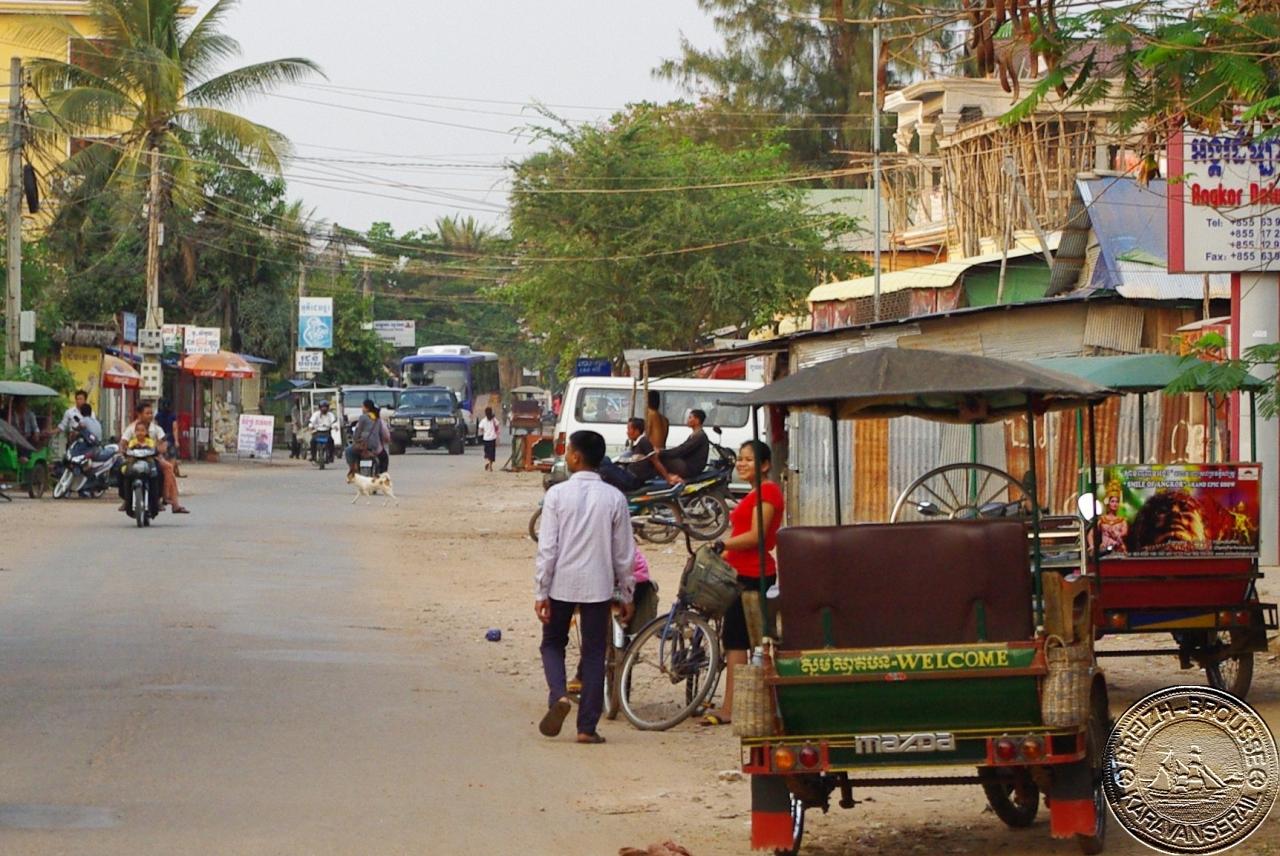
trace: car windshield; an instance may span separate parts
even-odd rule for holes
[[[632,395],[631,390],[596,388],[583,388],[577,398],[575,413],[578,422],[590,424],[624,424],[628,417],[628,409],[631,405]]]
[[[399,405],[400,409],[411,408],[452,408],[453,400],[449,393],[444,391],[410,391],[402,394]]]
[[[344,408],[357,409],[361,407],[365,399],[372,399],[376,406],[380,408],[395,408],[397,394],[395,390],[352,390],[344,393],[343,398]]]
[[[420,385],[437,385],[446,387],[454,392],[459,399],[465,399],[468,370],[466,364],[454,363],[409,363],[408,368],[408,383]]]

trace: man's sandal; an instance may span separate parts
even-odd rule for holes
[[[540,733],[548,737],[558,736],[562,728],[564,721],[571,709],[571,701],[567,698],[561,698],[552,705],[542,719],[539,726]]]
[[[577,741],[580,744],[594,745],[597,744],[603,744],[607,742],[603,736],[597,733],[587,735],[578,734]]]

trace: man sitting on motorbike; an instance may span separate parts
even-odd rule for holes
[[[72,435],[78,427],[83,413],[83,408],[88,407],[88,394],[86,390],[80,389],[74,393],[74,403],[65,412],[58,425],[58,430],[67,434],[69,444],[75,439]],[[93,414],[90,406],[89,415]]]
[[[686,440],[676,447],[663,450],[652,459],[659,474],[672,484],[676,484],[697,476],[705,470],[710,450],[710,441],[703,428],[707,413],[700,409],[691,409],[686,422],[692,433]]]
[[[626,493],[641,488],[645,483],[658,477],[653,460],[656,456],[654,448],[645,435],[644,431],[645,421],[637,417],[629,420],[627,424],[628,449],[616,462],[606,458],[599,469],[601,479]]]
[[[153,495],[163,495],[164,500],[169,503],[173,513],[186,515],[190,511],[179,503],[176,475],[172,461],[167,460],[164,455],[168,445],[164,430],[154,422],[154,408],[150,402],[140,402],[135,409],[135,422],[126,429],[125,436],[133,436],[136,432],[139,423],[145,425],[149,436],[155,441],[158,450],[157,463],[161,480],[160,490],[155,491]],[[120,494],[122,501],[120,511],[126,511],[131,497],[125,484],[121,479]]]
[[[129,436],[125,450],[149,449],[158,450],[158,444],[164,440],[157,440],[152,434],[150,424],[139,419],[133,423],[133,433]],[[150,478],[149,501],[151,517],[159,516],[159,504],[163,481],[157,465],[159,458],[152,458],[153,474]],[[131,459],[126,456],[121,481],[121,491],[125,500],[122,509],[131,517],[134,513],[132,506],[134,476],[130,472]],[[161,430],[155,425],[157,431]]]
[[[310,447],[310,459],[315,462],[317,453],[317,438],[323,434],[329,434],[329,446],[330,450],[328,454],[332,457],[332,429],[338,424],[337,416],[330,411],[330,404],[326,399],[319,402],[318,409],[310,418],[309,427],[312,432]]]

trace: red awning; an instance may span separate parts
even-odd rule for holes
[[[139,388],[141,384],[141,376],[127,361],[111,354],[107,354],[103,356],[102,384],[104,388]]]
[[[213,354],[189,355],[183,358],[181,364],[181,370],[199,378],[232,379],[241,379],[253,377],[257,374],[256,368],[237,354],[223,351]]]

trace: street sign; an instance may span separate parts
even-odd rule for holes
[[[156,400],[162,396],[162,367],[158,358],[154,355],[149,355],[144,357],[140,367],[140,371],[142,379],[140,396],[144,399]]]
[[[33,310],[25,310],[20,312],[19,319],[19,339],[20,343],[34,343],[36,339],[36,312]]]
[[[187,355],[214,354],[220,352],[220,340],[221,332],[220,328],[185,326],[183,330],[183,350]]]
[[[598,359],[580,358],[576,360],[575,369],[575,375],[581,377],[590,376],[607,377],[612,375],[612,364],[610,360],[606,359]]]
[[[128,312],[121,312],[121,318],[122,338],[125,343],[138,343],[138,319],[136,314]]]
[[[403,347],[410,348],[416,345],[416,322],[412,320],[382,320],[373,322],[373,330],[379,337],[395,347]]]
[[[1280,140],[1253,141],[1243,130],[1212,135],[1186,130],[1173,133],[1168,146],[1168,269],[1170,273],[1211,273],[1280,271],[1280,159]]]
[[[319,351],[299,350],[295,352],[295,372],[300,373],[323,373],[324,351]]]
[[[327,349],[333,347],[333,299],[328,297],[300,297],[299,302],[298,327],[298,341],[301,346],[308,349]]]

